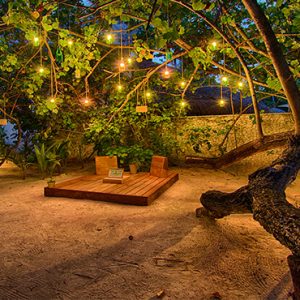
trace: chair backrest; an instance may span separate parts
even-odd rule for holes
[[[152,158],[150,171],[150,175],[160,177],[167,177],[168,175],[168,159],[167,157],[159,156],[153,156]]]
[[[109,170],[109,169],[113,168],[117,168],[118,166],[117,156],[96,156],[95,159],[96,170],[96,174],[99,175],[108,176]]]

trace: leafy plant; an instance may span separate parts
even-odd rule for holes
[[[43,142],[39,148],[37,145],[34,145],[35,152],[38,164],[42,179],[44,179],[48,174],[52,179],[53,173],[54,171],[56,166],[60,166],[60,159],[56,153],[56,149],[57,145],[58,144],[54,143],[50,146],[46,148],[44,143]]]
[[[107,150],[104,154],[106,155],[113,156],[117,156],[119,161],[120,165],[127,168],[129,164],[134,163],[136,163],[139,167],[139,168],[144,170],[148,169],[153,155],[153,151],[150,149],[146,149],[143,147],[139,145],[135,145],[131,146],[123,146],[113,147]]]
[[[212,129],[213,128],[209,126],[205,126],[203,127],[197,127],[189,128],[187,131],[187,142],[191,145],[193,149],[196,153],[200,153],[203,152],[203,147],[206,146],[208,150],[210,150],[212,146],[211,141],[211,135],[212,133],[216,133],[216,130]]]

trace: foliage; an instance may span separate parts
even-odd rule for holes
[[[159,1],[149,25],[147,25],[153,6],[153,1],[89,1],[90,5],[81,1],[72,1],[72,5],[60,2],[18,0],[14,1],[0,1],[1,30],[0,39],[0,87],[1,93],[0,106],[5,105],[5,111],[19,122],[22,139],[26,139],[26,133],[31,137],[28,144],[45,143],[67,137],[74,138],[77,134],[84,135],[87,143],[92,143],[97,153],[107,153],[111,148],[140,146],[162,155],[176,155],[180,150],[174,134],[176,129],[172,124],[173,120],[182,115],[179,104],[185,93],[184,88],[178,84],[183,78],[186,82],[190,79],[189,91],[193,91],[205,83],[220,84],[220,74],[231,76],[227,83],[234,91],[242,90],[244,95],[250,94],[247,83],[242,88],[236,85],[242,76],[245,84],[245,73],[235,51],[239,53],[250,70],[257,94],[261,97],[268,95],[284,99],[284,93],[269,56],[255,26],[241,2],[234,0],[224,2],[197,0],[183,1],[167,0]],[[300,67],[298,57],[300,47],[297,38],[299,23],[299,0],[266,2],[261,4],[277,35],[293,74],[297,78]],[[196,128],[190,134],[190,142],[198,152],[204,146],[209,147],[214,136],[208,128],[202,130]],[[163,67],[152,73],[157,67],[151,60],[163,62],[167,56],[174,63],[169,65],[172,75],[168,80],[162,76]],[[143,115],[135,112],[134,107],[138,102],[147,103],[149,112]],[[126,65],[124,70],[119,69],[117,64],[123,58]],[[153,96],[147,100],[144,92],[149,89]],[[112,33],[113,37],[110,41],[106,39],[106,33]],[[123,87],[121,91],[115,88],[120,82]],[[67,153],[60,153],[59,157],[68,157]],[[133,62],[126,63],[129,56]]]
[[[43,142],[40,146],[34,144],[34,148],[38,164],[42,179],[44,179],[47,175],[51,178],[56,167],[61,165],[61,159],[58,155],[59,150],[60,148],[60,144],[58,143],[54,143],[48,147],[47,148]]]
[[[144,170],[148,170],[150,165],[151,159],[153,155],[153,151],[150,149],[146,149],[141,146],[137,145],[132,145],[134,146],[123,146],[108,148],[105,154],[106,155],[113,156],[117,156],[119,160],[119,164],[122,166],[127,168],[131,163],[137,163],[140,169]]]
[[[184,128],[179,135],[183,136],[186,141],[187,145],[189,145],[196,153],[200,154],[206,152],[210,153],[214,156],[217,156],[226,152],[226,146],[220,144],[223,139],[226,135],[231,126],[230,125],[231,121],[224,121],[220,122],[216,122],[216,128],[209,125],[200,127],[195,126],[191,126]]]

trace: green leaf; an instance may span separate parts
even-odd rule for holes
[[[204,3],[200,0],[193,0],[192,5],[193,9],[197,11],[202,10],[206,7],[206,4]]]

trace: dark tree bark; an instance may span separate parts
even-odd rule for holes
[[[300,209],[296,208],[286,200],[285,191],[286,187],[295,179],[300,168],[300,136],[293,136],[290,140],[288,149],[284,151],[281,157],[273,162],[270,166],[260,169],[249,176],[249,184],[232,193],[225,193],[218,191],[209,191],[201,195],[200,201],[204,207],[197,210],[197,216],[206,215],[213,218],[222,218],[233,213],[246,213],[253,212],[253,217],[263,226],[265,230],[272,234],[275,238],[292,251],[294,264],[300,261],[300,230]],[[295,286],[295,299],[300,299],[300,294],[296,295],[300,290],[300,286]],[[298,277],[300,271],[299,264],[298,269],[294,265],[294,274],[298,270]],[[298,285],[300,280],[295,278],[293,283]]]
[[[300,258],[296,256],[292,255],[291,255],[289,256],[288,257],[288,263],[292,277],[295,290],[294,291],[294,298],[295,300],[299,300],[300,296]]]
[[[286,200],[285,191],[286,187],[295,179],[300,168],[300,93],[292,74],[286,61],[279,43],[266,16],[258,4],[256,0],[242,0],[242,1],[258,29],[273,63],[277,75],[283,88],[294,118],[295,130],[295,136],[290,140],[290,144],[288,148],[279,159],[275,161],[268,167],[259,170],[249,176],[249,184],[235,192],[230,194],[217,191],[211,191],[203,194],[200,199],[201,202],[207,215],[216,218],[220,218],[231,213],[244,213],[246,208],[253,212],[253,217],[269,232],[278,240],[292,251],[293,255],[288,258],[289,265],[293,279],[294,287],[294,299],[300,300],[300,209],[297,209]]]

